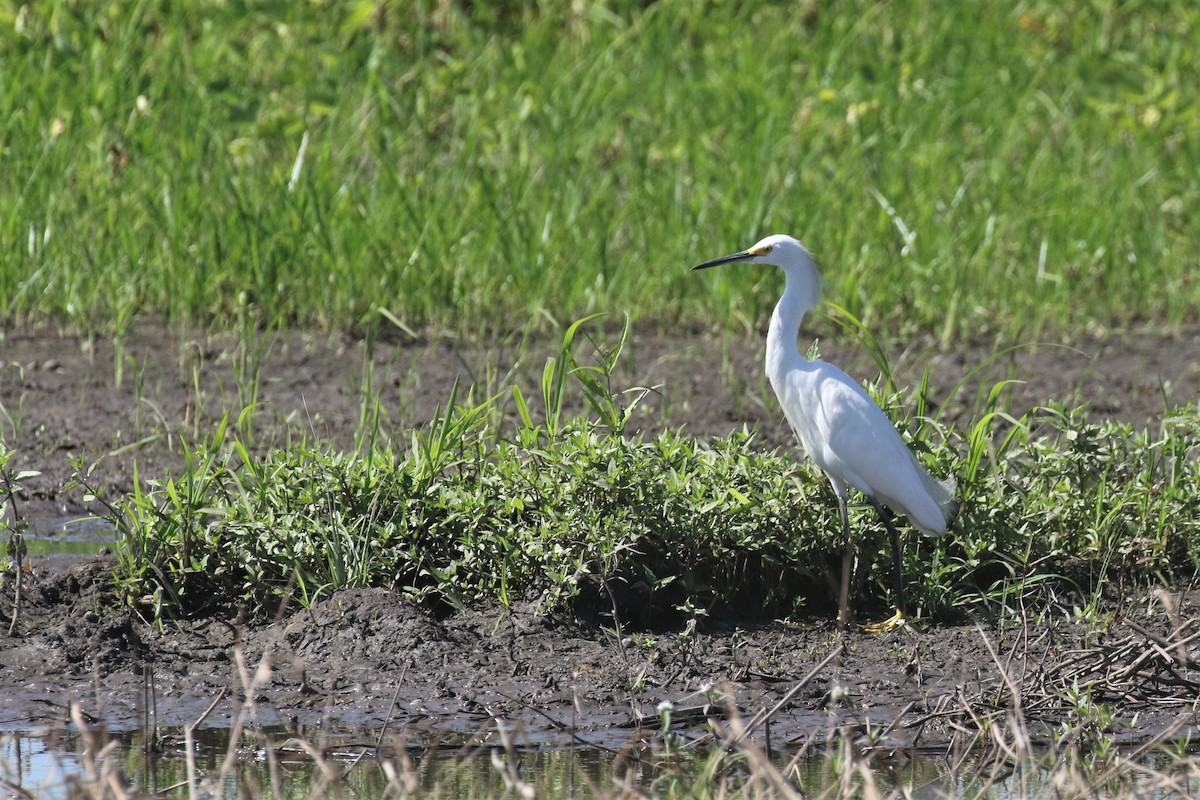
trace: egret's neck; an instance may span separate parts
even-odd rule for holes
[[[816,306],[820,298],[819,275],[814,266],[806,269],[787,269],[785,290],[773,312],[767,338],[767,370],[773,381],[776,373],[789,358],[803,358],[796,345],[803,318],[808,311]]]

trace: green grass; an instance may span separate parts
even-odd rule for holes
[[[764,232],[802,235],[825,265],[830,296],[880,333],[933,332],[947,340],[988,330],[1027,339],[1047,330],[1189,321],[1200,304],[1198,275],[1200,104],[1188,81],[1198,72],[1200,9],[1188,2],[808,3],[501,4],[393,3],[0,1],[0,160],[0,321],[51,320],[87,330],[118,331],[143,314],[187,325],[294,325],[355,330],[385,306],[407,325],[477,334],[546,327],[599,310],[670,323],[723,317],[751,327],[765,315],[780,285],[772,271],[695,281],[685,270],[690,263],[747,245]]]

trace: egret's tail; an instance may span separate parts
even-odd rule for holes
[[[956,480],[953,475],[943,479],[937,478],[924,469],[920,469],[920,473],[926,489],[941,510],[947,527],[958,513],[959,504],[955,495],[956,489]]]

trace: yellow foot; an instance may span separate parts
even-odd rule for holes
[[[891,618],[879,623],[864,625],[863,630],[870,633],[880,634],[889,632],[898,629],[902,629],[908,632],[912,633],[913,629],[906,616],[897,609]]]

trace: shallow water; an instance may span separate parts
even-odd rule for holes
[[[61,570],[84,558],[96,555],[113,546],[116,540],[116,532],[110,520],[96,517],[55,517],[38,516],[28,519],[29,526],[25,534],[26,557],[34,567]]]
[[[71,788],[103,772],[105,766],[119,774],[122,785],[152,794],[169,793],[192,797],[188,774],[198,796],[233,798],[271,793],[274,786],[282,797],[307,797],[332,792],[347,797],[381,797],[392,783],[433,796],[464,797],[504,793],[504,780],[487,753],[453,750],[453,754],[438,752],[417,756],[376,751],[369,741],[348,739],[340,745],[329,745],[320,764],[300,746],[289,744],[285,730],[269,732],[277,746],[270,751],[259,743],[262,734],[247,734],[234,750],[234,759],[228,770],[222,766],[229,751],[229,730],[209,729],[196,732],[190,765],[181,731],[166,732],[166,747],[147,752],[147,738],[139,732],[113,735],[99,758],[86,739],[53,735],[0,737],[0,794],[15,787],[36,797],[65,798],[71,795]],[[589,787],[603,787],[603,772],[609,765],[598,751],[540,750],[512,754],[511,759],[521,774],[536,775],[538,793],[544,796],[595,796]]]
[[[580,749],[543,749],[506,753],[475,747],[450,747],[413,753],[376,749],[371,738],[347,733],[334,735],[324,744],[319,762],[302,745],[290,742],[288,732],[283,729],[246,734],[232,750],[235,756],[229,768],[222,767],[230,749],[230,732],[221,728],[196,731],[190,765],[182,729],[159,733],[164,745],[154,751],[143,732],[114,734],[100,749],[83,737],[52,734],[0,736],[0,791],[18,789],[36,797],[67,798],[72,787],[109,769],[119,773],[122,785],[152,794],[169,792],[190,797],[189,778],[199,796],[233,798],[271,793],[275,789],[282,798],[333,794],[354,798],[382,797],[392,785],[426,796],[447,797],[495,796],[506,792],[504,769],[493,764],[492,752],[496,752],[501,763],[535,787],[539,796],[599,797],[609,795],[615,787],[611,775],[615,755],[604,751]],[[269,737],[274,747],[263,746]]]
[[[374,732],[303,730],[306,745],[285,728],[248,731],[233,743],[229,729],[197,729],[189,753],[183,729],[160,730],[152,742],[145,731],[79,734],[60,731],[0,735],[0,793],[51,798],[72,797],[72,788],[111,773],[125,787],[147,793],[228,798],[274,794],[284,798],[322,796],[365,798],[401,793],[426,797],[523,796],[592,798],[685,792],[703,788],[706,756],[677,740],[673,749],[652,733],[642,745],[619,749],[571,748],[507,749],[477,742],[409,750],[399,746],[376,747]],[[810,750],[800,758],[776,750],[770,761],[804,795],[857,796],[869,785],[884,796],[1009,798],[1057,795],[1063,773],[1051,774],[1064,760],[1044,750],[1024,762],[999,761],[983,753],[883,752],[848,760],[846,751]],[[1124,780],[1085,785],[1090,797],[1123,797],[1134,788],[1139,798],[1190,797],[1200,791],[1200,773],[1195,764],[1165,782],[1158,778],[1164,765],[1181,763],[1158,751],[1138,758],[1134,770],[1124,770]],[[733,788],[745,781],[745,770],[724,768]]]

